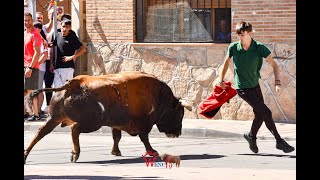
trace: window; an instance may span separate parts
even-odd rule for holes
[[[231,42],[231,0],[136,0],[135,6],[136,12],[136,30],[135,28],[137,42],[146,42],[150,43],[163,42],[171,43],[188,42],[192,43],[195,42],[214,42],[227,43]]]

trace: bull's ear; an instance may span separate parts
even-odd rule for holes
[[[183,107],[185,107],[187,110],[192,111],[192,102],[185,99],[180,99],[179,101]]]

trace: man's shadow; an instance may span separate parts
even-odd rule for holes
[[[262,156],[271,157],[269,156],[278,157],[285,157],[292,158],[296,158],[296,156],[294,155],[290,155],[276,154],[261,153],[256,153],[258,154],[236,154],[239,155],[254,156]]]

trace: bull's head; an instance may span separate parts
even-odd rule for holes
[[[164,110],[160,120],[156,123],[158,128],[160,132],[165,132],[166,136],[171,138],[178,137],[181,135],[182,126],[182,122],[184,115],[184,108],[185,106],[187,110],[191,111],[192,109],[191,105],[189,105],[186,101],[179,99],[174,99],[174,100],[171,104],[167,104]]]

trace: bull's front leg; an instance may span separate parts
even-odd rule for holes
[[[80,150],[79,137],[80,133],[79,124],[77,123],[75,123],[71,125],[72,140],[73,144],[73,149],[71,153],[72,154],[71,157],[71,162],[75,163],[78,159],[80,154]]]
[[[119,142],[121,138],[122,134],[121,135],[121,130],[120,130],[113,128],[112,129],[112,135],[114,143],[113,146],[111,153],[112,154],[117,156],[121,156],[121,151],[119,149]]]
[[[149,155],[159,156],[158,152],[151,147],[153,146],[151,146],[149,141],[148,134],[139,134],[140,139],[143,143],[147,152],[151,152],[153,153]]]
[[[55,120],[51,120],[53,119],[49,116],[47,120],[49,120],[44,125],[40,127],[37,133],[28,146],[24,151],[24,165],[26,162],[27,156],[28,156],[31,150],[37,142],[41,140],[41,139],[52,131],[56,126],[60,124],[60,122]]]

